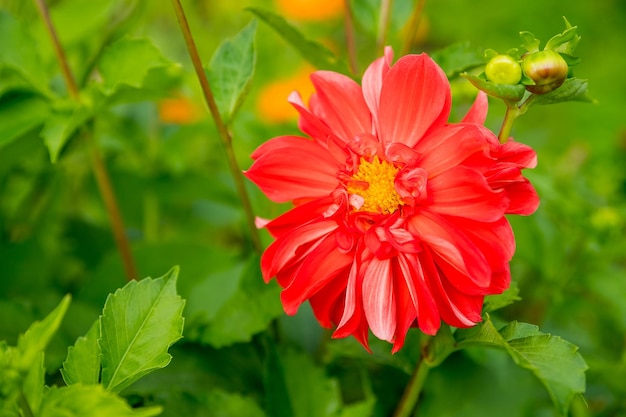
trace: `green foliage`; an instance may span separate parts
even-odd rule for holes
[[[512,322],[498,331],[488,318],[484,323],[471,329],[457,331],[455,337],[459,348],[481,345],[504,349],[518,366],[530,370],[545,386],[555,405],[558,415],[567,416],[570,404],[576,395],[582,394],[585,390],[585,373],[587,366],[576,346],[558,337],[540,332],[536,326],[524,323]]]
[[[310,62],[316,68],[336,71],[346,73],[346,65],[333,54],[332,52],[322,45],[314,41],[307,39],[301,32],[291,25],[282,17],[267,10],[259,8],[246,8],[270,26],[282,37],[301,54],[303,58]]]
[[[153,416],[161,413],[160,406],[133,410],[116,392],[154,370],[166,366],[171,358],[166,349],[182,335],[182,308],[184,303],[176,293],[177,267],[164,276],[155,280],[147,278],[139,282],[133,281],[112,295],[105,305],[102,316],[93,324],[85,336],[79,338],[74,346],[70,347],[61,372],[67,385],[44,390],[44,352],[58,329],[70,305],[71,296],[65,296],[59,305],[41,321],[33,323],[26,332],[19,336],[16,348],[9,346],[4,341],[0,343],[0,387],[1,411],[7,415],[62,416]],[[122,359],[115,358],[109,353],[112,349],[123,355]],[[102,385],[100,382],[101,361],[110,368],[102,368]],[[112,379],[108,372],[113,367],[117,375]],[[150,362],[143,361],[142,354],[154,359]],[[101,333],[101,328],[114,331]]]
[[[232,40],[225,40],[215,52],[206,71],[219,110],[224,123],[229,124],[242,103],[251,85],[256,59],[256,53],[254,45],[257,24],[255,19]]]
[[[185,303],[176,293],[176,282],[179,268],[174,268],[167,275],[155,280],[147,279],[137,282],[132,280],[122,289],[118,290],[107,298],[100,321],[102,339],[100,343],[102,368],[101,381],[105,388],[114,392],[119,392],[143,376],[157,369],[165,367],[171,361],[171,355],[167,351],[168,347],[182,337],[183,324],[182,311]],[[94,362],[88,357],[87,367]],[[75,363],[75,367],[83,364]]]
[[[102,385],[86,385],[76,384],[70,386],[59,388],[53,388],[46,392],[46,400],[39,415],[43,417],[67,416],[68,417],[108,417],[112,416],[127,417],[152,417],[160,414],[162,410],[158,407],[153,407],[137,409],[131,408],[122,398],[107,390]]]
[[[109,46],[104,50],[99,62],[99,70],[103,80],[102,89],[105,95],[111,95],[124,85],[138,88],[142,87],[145,80],[150,70],[166,66],[169,64],[155,45],[149,39],[141,38],[132,38],[124,37]]]
[[[528,175],[543,200],[537,214],[524,218],[510,217],[518,244],[511,267],[515,285],[501,295],[486,297],[484,311],[492,317],[476,328],[452,331],[444,326],[432,341],[411,328],[404,349],[391,356],[389,344],[370,337],[371,355],[352,339],[332,340],[305,304],[294,318],[283,315],[277,283],[264,284],[243,221],[243,212],[190,65],[170,6],[134,0],[46,1],[79,87],[80,103],[71,101],[50,41],[31,1],[4,0],[0,10],[0,270],[0,416],[23,416],[24,400],[35,416],[223,416],[279,416],[385,417],[392,414],[422,352],[431,369],[415,414],[434,417],[502,415],[517,416],[567,414],[605,417],[625,414],[626,324],[624,267],[626,214],[623,130],[624,61],[619,59],[626,39],[621,28],[626,12],[622,5],[572,1],[506,3],[489,0],[484,4],[426,2],[421,38],[410,45],[412,53],[428,52],[452,79],[463,73],[480,88],[517,106],[529,97],[523,86],[495,87],[478,73],[486,58],[477,51],[490,47],[503,51],[519,45],[518,30],[524,28],[538,34],[553,34],[564,10],[576,22],[543,43],[530,32],[521,35],[527,49],[505,52],[518,60],[525,50],[554,49],[572,66],[589,79],[599,105],[579,105],[590,98],[587,81],[570,76],[555,92],[534,96],[532,104],[572,103],[561,106],[538,106],[514,125],[514,140],[531,145],[538,152],[539,166]],[[307,61],[317,68],[348,72],[342,17],[321,22],[299,20],[261,0],[251,0],[244,5],[228,2],[185,2],[194,37],[203,57],[214,56],[206,66],[220,111],[233,134],[236,156],[243,170],[250,162],[249,153],[268,138],[297,132],[295,120],[274,124],[264,122],[257,100],[271,83],[293,74]],[[180,280],[173,271],[161,279],[126,284],[107,213],[96,188],[84,138],[98,145],[110,175],[140,275],[158,276],[173,265],[182,265]],[[379,0],[351,0],[359,71],[381,54],[374,46],[381,30]],[[397,59],[406,39],[413,2],[393,2],[387,39]],[[463,78],[453,83],[453,110],[463,114],[476,90]],[[250,188],[255,213],[264,218],[276,217],[285,207],[271,204]],[[502,103],[491,103],[486,126],[495,131],[502,121]],[[164,98],[176,98],[181,121],[166,119]],[[175,284],[184,300],[185,338],[170,347],[181,336],[183,302],[174,291]],[[266,25],[251,24],[245,6]],[[224,41],[223,34],[244,27],[234,38]],[[281,92],[272,94],[277,103],[286,101]],[[540,323],[542,331],[521,322]]]

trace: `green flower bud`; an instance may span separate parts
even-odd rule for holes
[[[525,88],[531,92],[537,94],[544,94],[553,91],[562,85],[567,77],[569,68],[567,63],[563,57],[557,52],[553,50],[543,50],[526,55],[523,59],[522,64],[522,68],[526,76],[535,82],[535,85],[529,85]]]
[[[514,85],[519,83],[522,77],[522,70],[520,64],[515,59],[508,55],[496,55],[487,63],[485,70],[485,74],[488,80],[496,84],[510,84]]]

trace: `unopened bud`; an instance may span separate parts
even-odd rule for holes
[[[520,65],[517,60],[508,55],[496,55],[487,63],[485,70],[485,74],[488,80],[496,84],[518,84],[522,77],[522,70]]]
[[[567,77],[569,68],[567,63],[563,57],[557,52],[553,50],[544,50],[529,54],[523,58],[522,64],[522,68],[526,76],[535,82],[535,85],[530,85],[526,86],[527,91],[537,94],[544,94],[553,91],[562,85]]]

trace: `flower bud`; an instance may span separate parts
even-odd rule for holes
[[[518,84],[522,77],[522,70],[519,63],[515,59],[508,55],[496,55],[487,63],[485,70],[485,74],[488,80],[496,84]]]
[[[543,50],[528,55],[523,58],[522,64],[522,68],[526,76],[535,82],[535,85],[529,85],[525,88],[531,92],[537,94],[544,94],[553,91],[562,85],[567,77],[569,68],[567,63],[563,57],[557,52],[553,50]]]

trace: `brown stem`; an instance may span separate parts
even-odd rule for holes
[[[411,15],[402,48],[401,52],[401,56],[403,56],[410,53],[415,35],[418,31],[421,20],[423,10],[426,0],[417,0],[416,4]]]
[[[353,75],[358,74],[358,63],[357,59],[355,39],[353,21],[352,13],[350,5],[350,0],[344,0],[344,30],[349,61],[350,70]]]
[[[52,22],[50,18],[48,10],[44,0],[34,0],[40,14],[46,26],[48,32],[51,38],[57,59],[61,68],[61,71],[70,95],[77,101],[79,100],[79,90],[68,64],[67,59]]]
[[[90,150],[91,162],[95,177],[108,214],[116,244],[122,260],[126,275],[128,280],[136,279],[138,276],[128,241],[124,230],[125,230],[117,202],[106,167],[92,136],[89,132],[83,135],[87,140]],[[54,46],[55,52],[66,84],[70,95],[80,105],[80,98],[79,91],[74,77],[69,66],[65,53],[56,33],[54,26],[50,18],[48,10],[44,0],[34,0],[41,16],[45,23],[48,32]]]
[[[181,4],[180,0],[172,0],[178,22],[184,37],[187,49],[189,53],[207,105],[214,121],[220,138],[227,155],[228,164],[235,183],[236,188],[245,212],[247,223],[251,233],[251,237],[254,248],[258,253],[262,253],[262,247],[258,231],[255,222],[255,218],[249,198],[246,190],[242,172],[238,165],[232,145],[232,137],[220,114],[207,78],[185,14]]]

